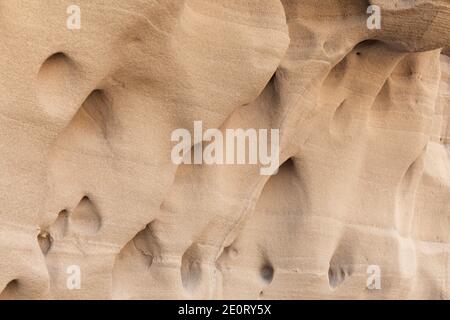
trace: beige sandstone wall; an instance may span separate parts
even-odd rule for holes
[[[450,299],[450,57],[450,1],[446,0],[125,0],[0,0],[0,297],[40,299],[184,299],[305,299],[363,298],[368,299]],[[201,120],[204,128],[280,129],[280,169],[277,175],[261,176],[259,165],[175,165],[171,159],[171,131],[180,128],[192,129],[194,121]],[[381,10],[381,29],[367,28],[367,7],[376,4]],[[81,9],[81,29],[67,28],[68,7],[75,4]],[[379,269],[381,288],[366,287],[373,265]],[[73,266],[80,271],[80,288],[70,288]]]

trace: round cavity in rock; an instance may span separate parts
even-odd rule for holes
[[[260,272],[261,277],[265,283],[266,282],[268,284],[272,282],[274,275],[274,271],[273,267],[269,264],[266,264],[261,267]]]

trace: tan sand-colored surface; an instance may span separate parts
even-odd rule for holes
[[[0,0],[0,299],[450,299],[450,1],[446,0],[163,0]],[[280,169],[276,175],[261,175],[259,164],[176,164],[171,160],[172,132],[183,127],[192,131],[194,121],[202,121],[203,129],[279,129]],[[381,29],[369,29],[367,8],[372,4],[381,9]],[[75,4],[80,10],[80,28],[70,28],[68,7]]]

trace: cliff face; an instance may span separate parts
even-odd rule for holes
[[[352,298],[379,299],[448,299],[450,294],[450,57],[450,2],[446,0],[297,0],[218,1],[204,0],[105,0],[57,0],[29,1],[1,1],[0,6],[0,298],[61,299],[162,299],[198,298],[253,299]],[[279,130],[279,173],[263,176],[259,164],[175,164],[171,156],[175,143],[171,137],[174,130],[185,128],[193,134],[195,121],[201,121],[203,129]],[[189,147],[203,142],[192,138]]]

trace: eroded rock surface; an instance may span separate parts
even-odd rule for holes
[[[1,1],[0,6],[0,290],[0,298],[53,299],[214,299],[391,298],[448,299],[450,294],[450,38],[450,2],[446,0],[297,0],[169,0],[165,1],[133,0],[79,0],[81,29],[67,29],[69,0],[24,1]],[[202,121],[204,128],[280,129],[280,171],[272,176],[261,175],[259,165],[175,165],[171,159],[171,132],[179,128],[192,130],[194,121]],[[367,28],[367,7],[376,4],[381,10],[381,29]],[[67,285],[71,266],[80,267],[80,287]],[[380,271],[381,288],[368,288],[367,280],[375,269]]]

